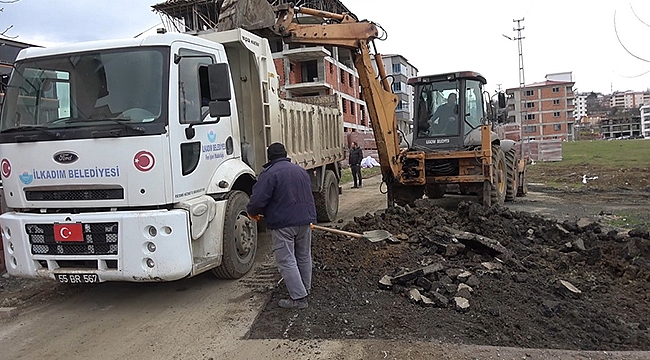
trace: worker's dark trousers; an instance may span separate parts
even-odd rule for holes
[[[354,187],[358,187],[357,186],[361,187],[362,185],[361,166],[359,165],[351,165],[351,171],[353,178]]]
[[[280,273],[283,278],[291,298],[295,300],[306,297],[311,287],[312,269],[311,244],[311,229],[309,225],[301,225],[303,226],[288,227],[279,229],[271,230],[273,249],[277,266]]]

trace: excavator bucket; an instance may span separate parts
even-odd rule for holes
[[[170,0],[151,6],[155,11],[167,17],[169,26],[181,32],[199,32],[209,30],[223,31],[241,28],[261,35],[265,32],[269,32],[276,21],[276,17],[272,7],[267,0]]]

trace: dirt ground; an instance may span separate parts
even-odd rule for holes
[[[611,174],[612,181],[609,185],[604,181],[578,189],[549,188],[542,185],[531,185],[531,194],[503,208],[484,209],[461,196],[447,196],[442,200],[421,200],[413,207],[368,213],[342,225],[342,229],[355,232],[379,229],[387,230],[401,240],[398,244],[386,242],[372,243],[325,233],[315,233],[313,242],[314,280],[309,309],[288,312],[277,307],[277,300],[287,295],[283,286],[278,287],[250,330],[250,338],[433,340],[456,344],[583,350],[650,350],[650,240],[646,228],[650,221],[650,195],[647,190],[647,173],[636,173],[623,179]],[[469,232],[498,241],[505,251],[497,252],[474,241],[458,241],[447,228]],[[607,226],[608,221],[621,211],[646,221],[634,231]],[[385,275],[394,277],[427,266],[434,267],[434,271],[382,289],[378,281]],[[408,295],[412,288],[433,301],[426,305]],[[459,297],[467,299],[470,307],[461,310],[454,300]],[[536,174],[536,181],[544,181],[552,175]],[[564,175],[555,173],[553,182]]]
[[[613,187],[572,189],[533,185],[528,197],[518,198],[506,208],[488,210],[471,205],[466,197],[448,195],[439,201],[423,200],[416,207],[387,212],[378,177],[366,180],[362,189],[349,190],[349,184],[344,185],[339,221],[330,225],[353,231],[387,229],[399,239],[400,243],[371,243],[314,232],[314,284],[308,309],[297,311],[279,310],[277,300],[287,294],[273,265],[267,238],[262,235],[258,263],[252,273],[237,281],[215,281],[209,274],[172,283],[154,284],[105,283],[88,286],[64,286],[52,282],[0,277],[0,307],[16,307],[16,315],[0,319],[0,358],[103,359],[124,358],[136,353],[142,359],[272,358],[399,359],[437,358],[452,359],[568,359],[650,359],[650,346],[649,321],[650,250],[646,233],[611,228],[607,225],[622,212],[647,220],[650,213],[650,196],[647,189]],[[468,240],[454,241],[445,226],[499,240],[501,253]],[[377,283],[385,275],[393,276],[429,265],[436,270],[385,289]],[[413,287],[437,303],[425,306],[405,296]],[[457,311],[454,298],[465,296],[470,308]],[[559,281],[567,281],[581,291],[576,295]],[[41,334],[47,334],[48,346],[43,348]],[[542,184],[544,175],[530,180]]]

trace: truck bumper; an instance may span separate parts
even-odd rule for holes
[[[192,269],[188,213],[183,210],[164,210],[105,212],[74,214],[32,214],[9,212],[0,216],[7,270],[10,275],[20,277],[57,279],[57,275],[65,274],[70,278],[97,281],[130,281],[137,282],[170,281],[188,276]],[[60,230],[67,225],[71,228],[83,230],[83,240],[73,241],[62,241],[61,235],[55,235],[55,228],[65,236],[71,234],[66,230]]]

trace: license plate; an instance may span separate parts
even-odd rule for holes
[[[78,284],[95,283],[99,283],[100,281],[97,274],[55,274],[56,280],[61,283]]]

